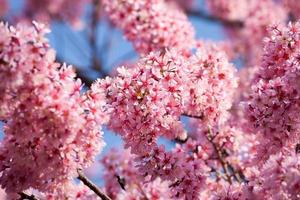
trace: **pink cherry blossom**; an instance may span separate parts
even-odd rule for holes
[[[196,54],[190,58],[189,62],[188,71],[187,91],[187,96],[185,104],[185,112],[186,114],[200,117],[206,123],[212,125],[225,122],[228,118],[228,111],[232,106],[234,90],[237,86],[236,68],[232,64],[228,62],[228,59],[224,52],[215,45],[211,43],[199,42],[197,43],[198,48]]]
[[[252,188],[253,193],[256,195],[256,199],[265,199],[286,200],[290,199],[295,200],[300,198],[300,173],[299,169],[300,165],[300,156],[292,152],[285,154],[279,153],[270,157],[270,158],[262,168],[255,168],[249,169],[249,178],[250,176],[249,188]]]
[[[298,77],[299,59],[300,29],[299,23],[291,24],[287,27],[275,26],[271,27],[271,34],[265,41],[265,46],[263,58],[260,69],[257,74],[257,82],[253,85],[249,96],[249,100],[246,104],[246,112],[250,121],[250,123],[257,133],[262,135],[260,143],[259,152],[258,156],[260,161],[265,161],[270,155],[286,148],[295,148],[296,143],[300,140],[299,129],[299,120],[298,118],[299,106],[297,102],[299,97]]]
[[[45,23],[49,23],[51,19],[62,20],[70,23],[75,26],[79,27],[81,23],[81,18],[83,14],[84,10],[84,7],[91,1],[89,0],[78,0],[74,1],[70,0],[26,0],[25,3],[25,14],[26,12],[28,18],[31,19],[42,21]]]
[[[104,0],[103,3],[106,9],[107,14],[114,25],[123,30],[125,37],[132,42],[134,46],[139,53],[146,54],[152,51],[162,50],[165,48],[174,48],[185,51],[187,54],[194,45],[194,30],[187,18],[187,17],[179,7],[172,2],[167,2],[163,0],[131,0],[127,1],[121,0]]]
[[[160,135],[169,138],[175,138],[185,133],[179,118],[183,110],[183,94],[184,90],[183,86],[185,74],[183,70],[185,67],[184,59],[174,52],[167,51],[160,54],[152,54],[140,60],[136,68],[127,69],[123,67],[118,69],[118,74],[115,78],[103,80],[95,83],[96,85],[92,88],[100,87],[105,91],[107,99],[108,109],[112,118],[108,124],[110,128],[122,136],[125,142],[125,147],[131,147],[133,152],[140,154],[146,154],[153,146]]]
[[[243,19],[247,16],[247,12],[249,4],[249,0],[208,0],[206,1],[205,1],[210,12],[216,16],[224,19],[237,20]]]
[[[103,165],[105,169],[104,171],[105,187],[107,194],[114,199],[140,199],[144,198],[151,199],[170,199],[171,197],[169,186],[170,183],[162,181],[158,178],[153,181],[149,182],[144,182],[143,178],[136,167],[135,156],[128,150],[119,151],[114,149],[106,155],[102,160]]]
[[[48,192],[60,190],[76,176],[76,170],[90,165],[103,146],[102,134],[99,130],[99,121],[96,120],[86,102],[90,100],[80,93],[82,85],[80,80],[75,78],[75,74],[72,68],[54,62],[53,52],[44,36],[47,31],[43,25],[35,23],[30,27],[19,25],[16,28],[1,24],[0,29],[1,34],[0,75],[2,79],[1,90],[1,101],[0,106],[5,112],[1,114],[1,119],[5,119],[4,132],[5,136],[0,149],[0,169],[1,173],[0,180],[1,186],[10,194],[18,193],[30,188],[36,189],[42,192]]]
[[[228,36],[232,39],[234,47],[237,51],[243,54],[247,66],[252,66],[257,64],[262,53],[263,45],[263,39],[267,34],[267,27],[275,23],[284,23],[287,19],[287,14],[286,10],[281,4],[277,3],[272,0],[231,0],[227,1],[221,0],[214,0],[210,1],[206,1],[211,12],[215,15],[221,18],[231,20],[238,20],[243,22],[243,27],[238,28],[236,27],[226,27],[227,32]]]

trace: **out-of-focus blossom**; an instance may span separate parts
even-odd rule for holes
[[[163,0],[130,0],[126,1],[122,0],[104,0],[103,3],[110,19],[114,25],[123,30],[126,38],[131,41],[138,52],[146,55],[152,51],[164,50],[162,49],[168,48],[172,49],[175,48],[188,54],[190,49],[194,47],[195,43],[194,38],[194,30],[187,17],[179,7],[172,2],[167,2]]]
[[[2,17],[7,13],[8,7],[9,6],[7,0],[0,0],[0,17]]]
[[[263,199],[286,200],[296,200],[300,198],[300,158],[299,154],[295,154],[293,151],[288,153],[280,153],[271,156],[264,166],[260,168],[255,168],[249,169],[247,176],[249,177],[249,181],[248,185],[256,196],[256,199]]]
[[[83,14],[85,6],[91,1],[89,0],[75,0],[77,1],[69,0],[26,0],[25,3],[25,17],[29,18],[30,20],[34,19],[35,20],[41,21],[45,23],[50,23],[52,19],[58,20],[62,20],[70,23],[75,27],[81,27],[82,23],[81,18]]]
[[[299,0],[281,0],[285,7],[290,11],[294,18],[295,16],[296,20],[300,18],[300,5]]]
[[[243,20],[247,16],[247,12],[249,8],[249,0],[205,0],[209,11],[213,13],[212,14],[223,19],[236,20]]]
[[[284,23],[287,19],[287,12],[282,5],[272,0],[208,0],[207,3],[211,12],[221,18],[231,20],[238,20],[243,22],[243,26],[239,28],[235,27],[226,27],[227,32],[229,36],[233,41],[234,49],[243,54],[245,62],[247,66],[253,66],[259,63],[261,54],[263,53],[263,39],[267,34],[267,27],[272,24],[279,23]]]
[[[33,195],[40,200],[100,200],[100,197],[99,197],[89,188],[81,183],[77,184],[72,182],[69,182],[65,184],[64,183],[63,187],[56,191],[51,193],[43,193],[39,191],[33,189],[29,189],[24,192],[28,195]]]

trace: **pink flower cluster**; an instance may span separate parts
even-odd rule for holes
[[[195,149],[179,147],[171,153],[158,146],[156,141],[160,137],[165,137],[169,139],[182,138],[186,133],[180,120],[180,115],[195,115],[203,126],[223,124],[227,119],[227,112],[230,108],[233,96],[232,90],[236,87],[237,80],[235,76],[235,69],[227,60],[224,52],[222,52],[212,44],[199,43],[199,49],[196,54],[188,58],[179,55],[173,51],[164,51],[160,53],[153,53],[143,58],[132,68],[127,69],[123,67],[118,69],[118,74],[113,78],[108,78],[98,82],[93,85],[94,90],[105,91],[108,105],[107,112],[111,117],[108,124],[111,129],[122,136],[126,148],[131,148],[131,152],[137,155],[140,170],[143,175],[154,180],[159,177],[164,181],[169,181],[173,182],[172,193],[174,197],[181,197],[193,198],[198,195],[204,179],[204,172],[206,168],[202,160],[188,154]]]
[[[248,189],[251,190],[255,197],[254,199],[263,199],[286,200],[296,200],[300,198],[300,155],[293,152],[289,152],[284,154],[280,153],[271,156],[270,158],[262,168],[251,168],[247,174],[249,178]]]
[[[205,0],[209,11],[215,16],[219,17],[223,19],[236,20],[242,20],[246,17],[249,4],[249,0]]]
[[[114,25],[123,30],[126,38],[131,41],[138,52],[146,55],[152,51],[162,50],[165,48],[175,48],[179,50],[182,50],[188,53],[195,43],[194,38],[194,30],[192,26],[188,21],[187,16],[172,2],[167,2],[164,0],[130,0],[126,1],[122,0],[104,0],[103,2],[110,19]]]
[[[81,95],[81,81],[75,78],[75,74],[72,68],[54,62],[55,56],[44,36],[48,31],[43,25],[35,23],[31,27],[19,25],[13,27],[0,23],[0,76],[1,80],[0,93],[1,98],[0,102],[1,120],[5,121],[4,130],[5,136],[0,147],[0,185],[10,194],[21,192],[27,189],[31,188],[48,193],[57,192],[64,189],[64,185],[69,183],[76,175],[76,170],[87,167],[103,147],[102,135],[97,124],[98,118],[92,114],[88,95]]]
[[[271,27],[271,35],[265,41],[265,45],[263,58],[260,69],[257,74],[257,82],[252,86],[252,90],[249,96],[249,99],[245,106],[250,123],[255,128],[254,132],[258,132],[261,136],[259,151],[257,155],[260,161],[265,161],[269,156],[287,148],[295,148],[296,143],[300,140],[299,127],[300,120],[298,116],[300,108],[298,103],[300,91],[299,85],[300,49],[300,22],[293,24],[289,24],[288,27],[275,26]]]
[[[112,118],[109,122],[109,127],[122,136],[125,142],[125,147],[131,147],[133,152],[140,155],[148,153],[155,145],[156,141],[159,136],[164,136],[171,139],[180,136],[184,131],[183,127],[179,119],[183,109],[184,88],[181,86],[186,82],[184,70],[186,68],[184,59],[174,52],[167,51],[160,54],[152,54],[140,60],[136,67],[128,69],[122,67],[118,69],[118,75],[112,79],[106,79],[99,82],[93,87],[104,88],[107,98],[108,109]]]
[[[106,192],[111,198],[123,200],[124,199],[141,199],[145,198],[150,199],[158,199],[156,200],[170,199],[171,197],[169,186],[169,182],[163,182],[158,178],[153,181],[144,182],[143,178],[136,167],[135,157],[132,153],[131,155],[129,150],[124,150],[120,151],[114,149],[108,153],[102,160],[103,165],[105,169],[104,172],[105,188]]]
[[[71,182],[67,182],[69,183],[64,184],[62,188],[58,191],[53,192],[48,194],[49,193],[43,193],[39,191],[33,189],[29,189],[24,192],[28,195],[34,195],[37,199],[42,200],[91,200],[101,200],[91,189],[86,186],[82,184],[78,184]]]
[[[51,19],[61,20],[66,21],[70,23],[74,26],[76,27],[80,27],[81,25],[81,18],[84,11],[85,6],[91,1],[89,0],[78,0],[74,1],[70,0],[26,0],[25,5],[25,14],[28,18],[41,21],[49,23]]]
[[[141,155],[146,153],[155,146],[156,141],[158,137],[163,136],[172,139],[179,137],[185,134],[180,118],[181,115],[193,115],[202,119],[203,123],[214,125],[225,122],[227,118],[227,111],[230,109],[233,96],[233,90],[237,84],[234,67],[228,62],[224,53],[218,50],[215,46],[207,44],[202,44],[197,53],[189,58],[182,57],[173,51],[165,51],[161,53],[152,53],[148,56],[140,60],[135,68],[125,69],[124,67],[118,69],[118,74],[115,78],[103,80],[97,83],[93,87],[106,91],[108,110],[113,119],[109,121],[109,127],[123,137],[126,147],[132,147],[132,151]]]
[[[197,53],[189,59],[188,68],[188,78],[185,83],[187,88],[185,91],[187,96],[185,104],[185,114],[199,117],[208,125],[223,124],[228,118],[228,111],[232,105],[234,91],[237,87],[236,69],[232,64],[228,62],[228,59],[224,52],[214,44],[200,41],[197,42]]]
[[[211,0],[207,1],[207,3],[209,8],[213,14],[221,18],[232,20],[238,20],[243,22],[243,27],[239,29],[238,28],[226,27],[227,33],[234,43],[234,49],[243,54],[247,66],[252,66],[258,64],[261,53],[262,55],[263,42],[263,38],[268,34],[267,28],[270,24],[279,23],[284,23],[287,19],[287,12],[282,5],[272,0]]]

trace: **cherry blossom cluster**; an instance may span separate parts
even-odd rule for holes
[[[185,106],[185,114],[199,117],[208,125],[223,124],[228,118],[228,111],[232,105],[234,91],[237,86],[236,68],[229,62],[225,52],[215,45],[216,44],[200,41],[197,42],[197,50],[194,56],[189,59],[188,72],[188,80],[186,83],[187,90]]]
[[[74,1],[70,0],[26,0],[25,3],[25,15],[30,19],[38,20],[44,22],[44,23],[48,23],[53,19],[66,21],[70,23],[76,27],[80,27],[81,25],[81,18],[83,14],[85,6],[91,1],[89,0],[78,0]]]
[[[140,154],[146,154],[156,143],[158,136],[164,136],[171,139],[179,136],[185,132],[179,118],[183,110],[184,89],[182,86],[187,80],[185,79],[186,75],[183,70],[186,68],[183,57],[174,52],[165,51],[157,54],[152,53],[148,56],[140,60],[136,67],[127,69],[123,67],[119,68],[117,76],[112,79],[107,78],[101,81],[97,82],[95,88],[103,89],[106,93],[108,109],[110,114],[113,118],[109,122],[109,127],[122,136],[125,141],[125,147],[131,147],[134,152]]]
[[[103,2],[106,11],[110,19],[114,25],[123,30],[126,38],[131,41],[138,52],[143,54],[147,54],[153,51],[161,50],[165,48],[175,48],[179,50],[182,50],[188,53],[195,43],[194,38],[194,30],[183,11],[172,2],[167,2],[164,0],[131,0],[127,1],[121,0],[104,0]]]
[[[236,20],[242,20],[246,17],[249,4],[249,0],[210,0],[206,0],[206,3],[209,10],[213,15],[219,17],[223,19]]]
[[[26,194],[30,196],[30,195],[34,195],[36,199],[43,200],[55,200],[59,199],[66,200],[64,199],[71,200],[102,200],[96,194],[83,184],[78,184],[71,182],[67,183],[63,185],[64,188],[58,191],[57,191],[50,193],[43,193],[37,190],[31,189],[26,190],[25,193]]]
[[[279,153],[270,157],[270,158],[262,168],[256,168],[256,167],[249,169],[248,175],[249,179],[248,188],[254,195],[256,199],[266,199],[295,200],[300,198],[300,161],[300,155],[289,151],[284,153]]]
[[[112,79],[107,79],[97,82],[93,87],[106,91],[107,102],[110,115],[115,116],[109,122],[109,127],[123,137],[125,141],[125,147],[132,147],[132,151],[139,154],[147,153],[155,144],[158,137],[162,136],[172,139],[179,137],[185,134],[180,118],[181,115],[193,115],[202,119],[203,123],[214,125],[226,121],[227,110],[230,109],[233,96],[233,90],[237,84],[234,67],[228,62],[225,54],[212,45],[203,43],[195,55],[188,58],[183,57],[173,51],[164,51],[160,53],[153,53],[141,59],[135,67],[127,69],[123,67],[118,69],[118,73],[116,77]]]
[[[0,147],[0,184],[10,196],[31,188],[47,193],[64,193],[65,186],[77,175],[77,170],[89,166],[104,145],[98,119],[93,115],[89,96],[81,94],[81,81],[75,78],[75,74],[72,68],[54,62],[55,56],[44,35],[49,31],[43,25],[35,23],[31,26],[24,26],[20,24],[15,27],[0,23],[0,75],[2,82],[0,89],[1,102],[0,100],[1,120],[5,121],[4,130],[4,137]]]
[[[116,199],[124,200],[128,199],[144,199],[142,198],[151,199],[156,199],[161,200],[166,199],[170,199],[171,197],[169,186],[169,182],[163,182],[158,178],[153,181],[144,182],[143,178],[136,167],[135,156],[131,154],[129,150],[122,150],[122,151],[114,149],[108,153],[102,160],[103,165],[105,169],[104,171],[105,189],[107,193],[111,198]]]
[[[169,187],[171,191],[172,198],[177,199],[193,199],[197,198],[205,183],[206,178],[209,173],[209,168],[205,164],[204,160],[200,159],[197,154],[197,143],[193,141],[189,141],[186,145],[178,145],[171,151],[166,151],[164,147],[160,146],[155,149],[149,153],[149,155],[143,157],[141,156],[136,159],[139,160],[138,169],[147,179],[154,180],[158,177],[165,181],[167,181],[171,183]]]
[[[258,156],[260,161],[265,161],[269,156],[287,148],[294,148],[300,138],[299,131],[299,121],[298,117],[299,107],[298,103],[299,99],[299,85],[300,47],[300,23],[289,24],[287,28],[275,25],[271,27],[271,35],[265,41],[264,53],[261,65],[257,74],[257,82],[253,85],[248,101],[245,106],[250,123],[261,136],[260,145]]]
[[[272,24],[277,23],[284,23],[287,19],[287,12],[285,8],[280,4],[271,0],[230,0],[228,1],[220,0],[207,1],[208,6],[212,13],[222,18],[232,20],[238,20],[243,22],[243,27],[239,29],[239,28],[226,27],[228,35],[234,43],[233,48],[237,51],[243,54],[247,66],[252,66],[257,64],[262,53],[263,45],[263,39],[267,34],[267,27]]]
[[[210,124],[214,126],[225,123],[233,98],[233,90],[237,85],[234,67],[228,62],[225,54],[212,44],[199,42],[197,52],[189,58],[184,57],[173,51],[165,51],[158,53],[151,53],[142,59],[133,67],[129,68],[121,67],[115,77],[100,80],[93,85],[94,91],[105,91],[108,105],[107,112],[112,117],[107,124],[113,131],[122,136],[126,148],[130,148],[132,153],[136,154],[136,158],[139,170],[145,179],[155,180],[157,178],[171,182],[171,192],[173,197],[193,199],[198,196],[208,170],[203,160],[193,153],[196,148],[196,141],[183,147],[178,146],[173,152],[168,152],[162,147],[157,145],[158,137],[165,137],[169,139],[181,138],[187,135],[180,120],[181,115],[193,115],[200,119],[199,123],[206,127]]]

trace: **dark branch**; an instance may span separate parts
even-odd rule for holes
[[[76,72],[76,73],[77,78],[80,78],[82,82],[82,84],[83,82],[85,86],[90,87],[94,81],[93,79],[92,79],[88,76],[86,71],[78,69],[79,68],[75,68]]]
[[[296,145],[295,150],[296,154],[300,153],[300,142]]]
[[[111,200],[111,198],[109,197],[99,188],[90,180],[84,175],[81,169],[79,169],[77,170],[78,174],[78,179],[85,185],[89,188],[103,200]]]
[[[189,117],[190,118],[201,119],[202,120],[203,119],[203,115],[198,116],[196,115],[192,115],[185,113],[183,113],[182,116]]]
[[[218,159],[220,162],[222,167],[227,180],[231,185],[232,183],[231,177],[228,170],[228,166],[223,157],[222,152],[213,141],[213,136],[211,128],[209,127],[207,136],[207,140],[211,143],[217,155]]]
[[[91,60],[93,68],[102,74],[103,69],[102,66],[102,62],[97,57],[98,50],[97,45],[97,36],[98,34],[97,27],[100,17],[99,12],[101,8],[101,1],[99,0],[93,0],[93,9],[91,14],[90,31],[89,38],[89,42],[91,49],[92,56],[92,60]]]
[[[246,181],[245,177],[241,171],[236,171],[235,169],[229,162],[225,161],[223,151],[224,153],[224,149],[221,148],[223,147],[219,147],[216,143],[213,142],[214,138],[211,127],[209,127],[207,136],[206,136],[208,140],[212,145],[217,155],[217,157],[220,162],[227,180],[231,184],[232,182],[231,177],[232,177],[237,181],[240,183],[244,181],[245,183]]]
[[[23,192],[21,192],[19,193],[20,197],[19,200],[40,200],[37,198],[33,195],[29,195]]]
[[[243,21],[233,20],[229,20],[215,16],[209,14],[203,11],[199,10],[188,10],[186,11],[189,16],[197,17],[203,19],[207,21],[213,22],[217,22],[221,23],[225,26],[237,28],[242,28],[244,26],[244,22]]]
[[[123,190],[126,190],[125,185],[126,187],[126,182],[125,178],[118,176],[120,175],[115,175],[120,186]]]

